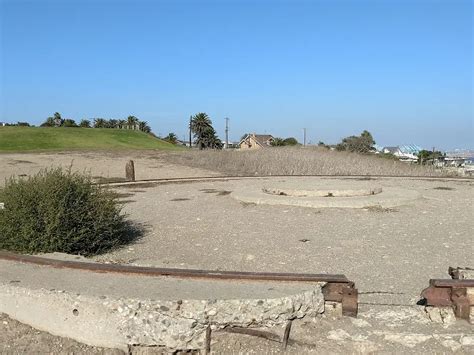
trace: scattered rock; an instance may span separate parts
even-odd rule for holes
[[[398,343],[402,345],[407,347],[412,348],[419,344],[423,343],[433,337],[431,335],[419,334],[411,334],[397,333],[393,333],[391,334],[385,334],[385,340],[392,342]]]
[[[346,340],[351,339],[351,335],[342,329],[335,329],[337,330],[333,330],[329,331],[327,338],[331,340],[334,340],[340,342]]]
[[[460,341],[463,346],[474,346],[474,336],[463,336]]]
[[[360,328],[371,327],[371,324],[365,320],[360,318],[351,318],[351,321],[353,325]]]

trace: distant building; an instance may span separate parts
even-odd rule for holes
[[[382,152],[388,154],[392,154],[399,158],[399,160],[409,162],[417,162],[418,160],[418,155],[422,148],[416,145],[412,144],[408,145],[394,146],[388,146],[383,148]]]
[[[7,125],[7,123],[5,122],[0,122],[0,126],[2,126],[2,127]]]
[[[264,135],[252,133],[253,134],[248,134],[240,141],[239,145],[240,149],[262,149],[260,148],[270,147],[274,139],[272,135]]]

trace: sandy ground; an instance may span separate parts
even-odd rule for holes
[[[45,332],[40,331],[16,321],[10,318],[6,315],[0,313],[0,354],[83,354],[93,354],[114,355],[123,354],[123,352],[115,349],[107,349],[88,346],[67,338],[57,337]]]
[[[161,157],[166,153],[159,151],[125,151],[120,153],[103,151],[101,152],[92,152],[69,152],[47,153],[32,153],[0,154],[0,185],[3,185],[5,180],[11,176],[21,177],[32,175],[36,173],[42,169],[61,166],[64,168],[72,167],[72,170],[82,172],[89,174],[93,177],[100,177],[112,179],[125,179],[125,164],[130,160],[134,161],[136,175],[136,180],[159,178],[205,176],[220,175],[211,171],[193,168],[185,168],[165,162]]]
[[[429,278],[447,278],[448,266],[474,266],[474,244],[472,239],[474,228],[474,185],[468,181],[427,181],[404,179],[380,179],[377,184],[402,187],[418,191],[422,197],[413,203],[390,209],[331,209],[247,204],[234,199],[231,192],[247,184],[259,184],[262,180],[243,180],[184,184],[136,186],[118,189],[130,218],[145,227],[146,233],[138,242],[111,253],[97,257],[99,261],[159,266],[224,270],[269,271],[323,273],[342,273],[355,282],[360,292],[361,311],[358,320],[347,318],[334,319],[327,318],[316,324],[296,324],[293,336],[297,341],[288,350],[293,353],[398,352],[414,353],[474,353],[474,326],[461,322],[445,325],[428,322],[415,305],[421,290],[427,286]],[[211,176],[212,172],[165,163],[158,153],[127,152],[119,156],[115,153],[74,153],[55,154],[0,154],[0,181],[11,175],[30,175],[42,168],[54,165],[69,166],[73,160],[73,168],[81,171],[90,170],[92,176],[123,178],[126,160],[135,160],[138,179],[195,176]],[[35,330],[0,315],[0,353],[114,353],[114,350],[93,348]],[[213,349],[218,352],[275,353],[282,351],[279,344],[246,336],[215,334]],[[152,350],[137,349],[134,353],[146,353]]]
[[[472,238],[474,227],[474,185],[468,181],[426,181],[406,179],[376,179],[373,183],[383,187],[396,186],[419,192],[420,198],[410,204],[386,210],[370,209],[315,208],[245,204],[233,198],[230,191],[252,185],[270,185],[281,178],[271,178],[264,181],[259,179],[122,188],[117,190],[124,195],[125,210],[134,221],[144,224],[146,235],[136,243],[112,253],[97,257],[100,261],[110,261],[141,265],[229,270],[320,273],[342,273],[357,283],[363,302],[378,302],[410,305],[416,303],[421,290],[428,286],[429,278],[446,278],[448,266],[468,266],[473,263],[474,245]]]

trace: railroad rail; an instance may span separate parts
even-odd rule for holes
[[[152,184],[158,184],[187,183],[213,181],[242,180],[251,179],[283,178],[281,177],[304,178],[309,178],[313,177],[339,179],[365,179],[402,178],[419,180],[446,181],[474,181],[473,177],[462,177],[430,176],[402,175],[325,175],[321,174],[322,175],[251,175],[232,175],[210,176],[190,177],[168,178],[139,179],[132,181],[128,181],[124,179],[123,181],[113,181],[97,182],[94,184],[103,185],[107,185],[113,187],[117,187],[131,185]]]
[[[5,260],[63,269],[72,269],[100,273],[113,273],[125,275],[134,275],[156,277],[168,277],[186,279],[195,279],[262,282],[263,281],[286,282],[307,282],[309,283],[324,282],[323,291],[325,301],[337,302],[341,303],[343,315],[356,317],[358,312],[358,292],[353,282],[347,279],[345,275],[335,274],[279,273],[257,272],[219,271],[192,269],[164,268],[135,266],[115,264],[106,264],[76,261],[69,261],[53,259],[30,255],[22,255],[10,252],[0,250],[0,260]]]

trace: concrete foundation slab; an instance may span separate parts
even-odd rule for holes
[[[125,349],[129,345],[149,345],[162,346],[172,349],[198,349],[203,347],[206,330],[209,326],[216,329],[232,326],[248,327],[281,325],[292,319],[313,318],[324,312],[323,283],[242,282],[226,281],[186,280],[163,277],[142,277],[129,275],[103,274],[71,269],[58,269],[3,260],[0,264],[0,311],[22,322],[57,335],[66,336],[90,345]]]
[[[251,185],[240,185],[232,192],[231,196],[240,201],[246,203],[308,207],[319,208],[367,208],[374,207],[391,208],[412,203],[421,197],[418,191],[399,187],[389,186],[382,187],[370,180],[347,180],[299,178],[300,179],[277,179],[257,181]]]

